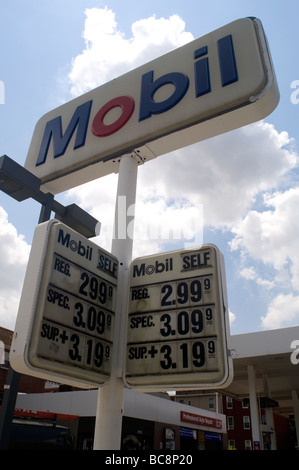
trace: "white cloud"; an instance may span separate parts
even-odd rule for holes
[[[298,291],[299,289],[299,248],[298,244],[299,222],[297,215],[298,211],[299,197],[299,187],[295,187],[284,191],[265,196],[265,204],[267,209],[261,212],[255,211],[249,211],[247,215],[233,229],[235,237],[231,243],[232,250],[239,249],[254,259],[274,267],[278,272],[282,271],[285,278],[286,270],[289,264],[289,271],[291,283],[290,287]]]
[[[294,326],[299,324],[299,296],[291,294],[279,294],[271,303],[268,308],[266,316],[261,318],[262,322],[262,327],[266,329],[274,329],[278,328]]]
[[[234,321],[235,323],[236,317],[236,315],[232,312],[229,310],[229,321],[230,327]]]
[[[230,227],[244,217],[261,192],[277,187],[281,182],[295,166],[297,162],[297,157],[292,151],[285,148],[291,141],[286,133],[278,133],[273,126],[263,122],[259,122],[172,153],[147,163],[140,169],[139,176],[140,185],[143,195],[147,193],[148,197],[159,194],[170,199],[183,198],[193,204],[203,203],[204,219],[204,225],[218,227]]]
[[[30,251],[30,247],[25,241],[23,236],[18,234],[14,226],[8,222],[8,218],[7,214],[1,206],[0,208],[0,257],[1,261],[0,280],[0,325],[7,328],[13,329],[15,323],[18,307],[25,271]]]
[[[244,260],[250,258],[274,269],[272,281],[262,281],[254,268],[242,268],[241,275],[246,278],[252,280],[266,288],[270,289],[275,287],[275,296],[268,306],[266,315],[262,317],[261,327],[268,329],[299,325],[299,249],[298,242],[299,224],[297,215],[299,202],[299,187],[294,187],[284,191],[267,194],[264,199],[266,210],[260,212],[256,211],[249,211],[245,218],[234,229],[235,236],[231,245],[233,250],[240,250]]]
[[[129,71],[163,54],[192,40],[193,34],[184,31],[185,23],[179,16],[173,15],[167,19],[152,17],[135,22],[132,26],[132,35],[128,40],[118,28],[115,18],[115,13],[109,9],[90,8],[85,10],[86,19],[83,36],[85,41],[85,49],[73,59],[72,69],[69,75],[71,87],[71,93],[75,96],[81,94]]]
[[[240,276],[249,281],[250,280],[255,282],[260,286],[266,289],[270,289],[274,287],[276,282],[265,279],[264,279],[258,276],[254,267],[250,266],[251,267],[246,267],[240,270]]]
[[[100,236],[95,241],[101,245],[105,249],[109,251],[111,248],[111,242],[113,230],[114,216],[114,211],[118,178],[114,173],[100,179],[100,181],[96,180],[70,190],[66,193],[66,197],[69,199],[70,203],[75,201],[81,207],[90,213],[94,217],[101,222]]]

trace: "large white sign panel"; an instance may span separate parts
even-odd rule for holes
[[[260,21],[255,18],[244,18],[233,22],[219,29],[144,65],[57,108],[44,115],[36,125],[26,160],[25,167],[41,179],[45,190],[57,193],[112,172],[118,172],[119,163],[117,157],[131,153],[142,163],[165,153],[240,127],[261,119],[271,113],[278,104],[279,95],[268,47]]]
[[[10,361],[13,368],[19,372],[62,383],[80,387],[101,386],[110,376],[118,267],[117,259],[89,240],[55,219],[39,225],[36,229],[24,283],[10,355]]]
[[[227,386],[232,379],[232,362],[227,349],[228,323],[228,313],[223,256],[214,245],[204,245],[197,249],[177,251],[136,259],[131,263],[126,363],[125,372],[125,382],[130,387],[142,390],[181,390],[191,388],[221,388]]]

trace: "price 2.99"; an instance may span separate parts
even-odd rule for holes
[[[91,300],[95,302],[99,302],[101,305],[106,304],[108,300],[112,300],[113,294],[113,286],[107,283],[99,278],[94,276],[90,276],[87,272],[82,272],[81,277],[81,283],[79,288],[79,292],[82,296]]]
[[[169,307],[177,304],[180,305],[186,304],[189,302],[192,304],[198,303],[202,300],[203,292],[203,288],[206,292],[211,289],[211,280],[208,278],[206,278],[202,281],[195,279],[190,282],[182,281],[175,285],[171,284],[164,284],[161,288],[161,307]]]

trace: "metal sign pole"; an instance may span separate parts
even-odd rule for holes
[[[128,272],[130,263],[132,259],[133,241],[132,233],[128,233],[128,227],[132,228],[134,216],[134,208],[136,196],[137,176],[137,171],[138,163],[135,158],[125,154],[121,159],[119,170],[119,176],[115,212],[114,235],[112,243],[112,254],[119,259],[119,272],[117,298],[116,303],[115,326],[113,346],[113,355],[110,379],[99,389],[98,394],[94,440],[94,450],[119,450],[121,446],[122,419],[124,403],[123,361],[125,354],[125,339],[127,312],[128,296]]]

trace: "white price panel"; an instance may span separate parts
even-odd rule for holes
[[[130,272],[129,311],[128,317],[125,380],[128,387],[144,390],[179,390],[189,388],[222,388],[228,385],[232,379],[232,363],[227,349],[228,325],[228,315],[226,287],[223,256],[215,245],[210,244],[189,250],[177,251],[136,259],[131,263]]]
[[[20,363],[34,375],[44,378],[54,377],[58,381],[81,386],[101,385],[109,378],[111,366],[118,267],[118,260],[97,245],[58,221],[53,220],[37,227],[28,266],[17,320],[11,357],[17,368]],[[31,300],[28,306],[28,288],[31,283]],[[25,344],[24,329],[27,329],[27,339]],[[34,272],[34,264],[40,268]]]

